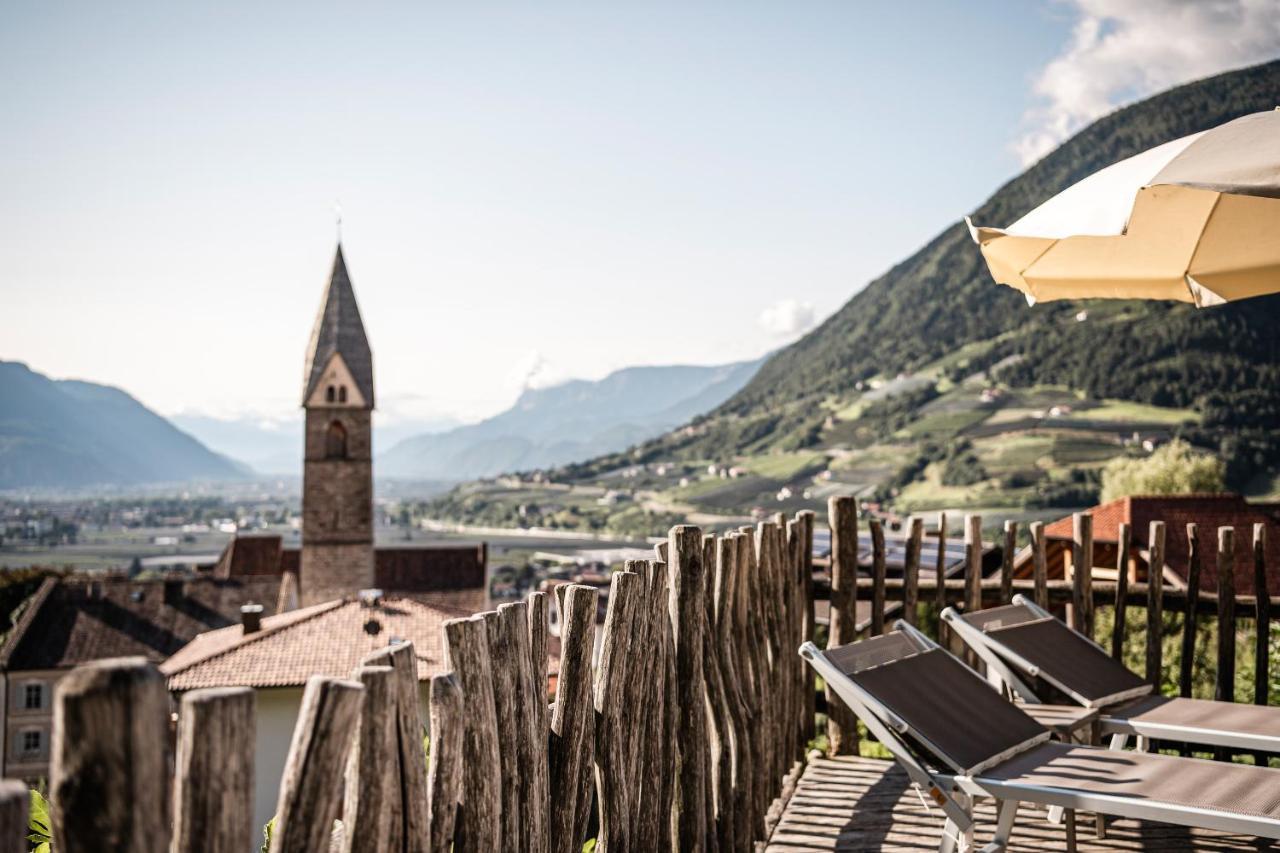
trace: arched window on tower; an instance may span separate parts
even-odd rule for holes
[[[347,403],[347,390],[346,386],[339,386],[338,391],[338,403]]]
[[[330,459],[345,459],[347,455],[347,432],[345,428],[340,422],[335,420],[330,423],[326,431],[325,458]]]
[[[331,385],[327,387],[326,394],[326,402],[331,403],[335,402],[335,387]]]

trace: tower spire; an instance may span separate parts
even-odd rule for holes
[[[336,249],[332,270],[313,329],[308,349],[304,380],[303,403],[310,398],[335,355],[339,356],[349,371],[366,405],[372,408],[374,404],[374,389],[371,352],[346,265],[342,247],[340,243]]]

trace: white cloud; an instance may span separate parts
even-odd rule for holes
[[[1039,73],[1032,88],[1040,103],[1023,117],[1028,130],[1012,147],[1024,165],[1030,165],[1089,122],[1126,103],[1179,84],[1227,70],[1276,58],[1280,53],[1280,0],[1065,0],[1078,16],[1069,45]]]
[[[546,388],[564,381],[566,377],[537,350],[531,350],[515,364],[510,376],[517,382],[521,392],[526,390]]]
[[[758,317],[758,324],[771,336],[782,339],[793,338],[809,330],[815,323],[815,309],[811,303],[792,299],[783,299],[764,309]]]

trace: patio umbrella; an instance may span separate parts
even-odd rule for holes
[[[1023,291],[1029,302],[1084,298],[1172,299],[1203,307],[1280,291],[1280,110],[1250,114],[1217,127],[1160,145],[1096,172],[1053,197],[1005,229],[975,226],[965,218],[995,280]]]

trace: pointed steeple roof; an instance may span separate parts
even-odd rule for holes
[[[372,356],[346,266],[340,243],[334,261],[333,268],[311,336],[305,369],[304,406],[320,380],[334,353],[339,354],[353,378],[366,404],[372,408],[374,404]]]

